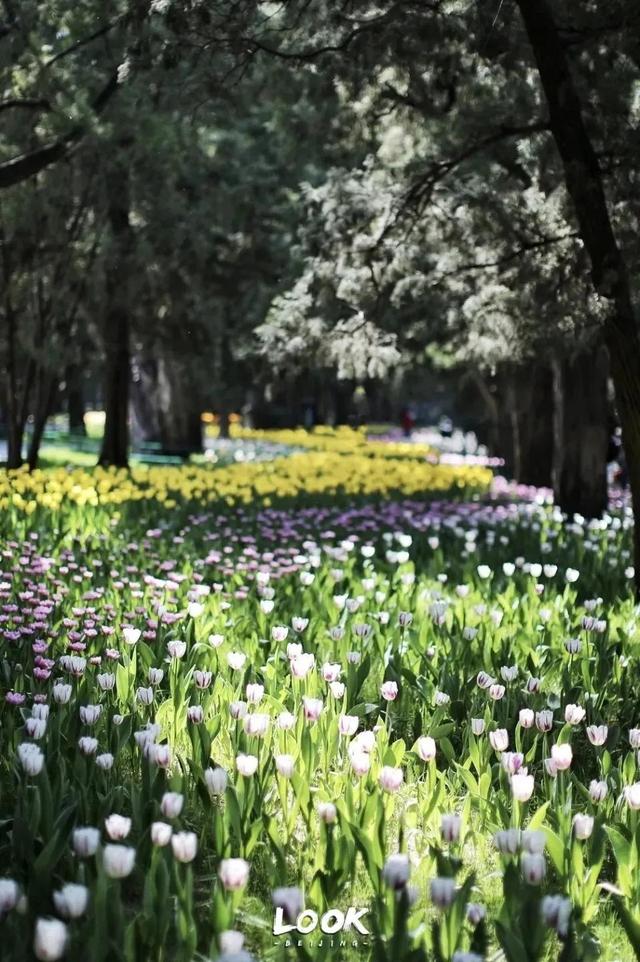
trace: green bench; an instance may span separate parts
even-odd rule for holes
[[[131,454],[131,460],[137,463],[169,465],[183,465],[188,457],[186,452],[184,456],[179,453],[164,453],[163,446],[160,442],[142,442]]]

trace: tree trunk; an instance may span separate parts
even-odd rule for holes
[[[131,444],[136,447],[149,442],[161,443],[161,437],[158,389],[158,362],[153,358],[137,354],[133,359],[130,401],[131,428]]]
[[[634,544],[636,591],[640,593],[640,442],[640,337],[634,310],[627,267],[617,242],[609,215],[599,161],[585,125],[581,105],[570,71],[568,62],[547,0],[517,0],[536,62],[548,104],[551,129],[563,163],[567,190],[572,200],[581,236],[590,259],[593,283],[597,293],[609,302],[609,311],[604,324],[604,337],[608,350],[627,463],[635,519]]]
[[[553,426],[552,380],[550,368],[541,363],[531,362],[525,365],[503,367],[499,372],[496,382],[498,397],[494,402],[495,412],[494,442],[491,447],[504,461],[504,474],[520,483],[540,487],[550,487],[552,482]]]
[[[86,429],[84,421],[84,396],[82,380],[76,365],[69,365],[66,372],[67,398],[67,407],[69,423],[69,434],[79,437],[86,437]]]
[[[497,372],[496,383],[496,397],[495,444],[493,451],[505,462],[502,469],[506,478],[516,478],[520,462],[518,421],[515,415],[515,394],[513,386],[513,372],[509,369],[502,368]]]
[[[224,439],[229,439],[230,435],[230,421],[229,412],[226,406],[221,406],[219,416],[219,438]]]
[[[152,358],[136,357],[134,363],[131,396],[131,428],[134,447],[154,442],[160,445],[163,454],[185,457],[202,451],[201,411],[198,395],[193,390],[188,380],[188,361],[182,363],[174,357],[156,359]]]
[[[473,429],[481,442],[486,444],[491,452],[498,456],[503,456],[500,450],[500,435],[499,426],[500,416],[499,407],[496,396],[496,383],[488,383],[485,374],[471,366],[465,371],[455,387],[456,407],[461,411],[474,411]]]
[[[569,515],[577,513],[589,518],[601,516],[607,505],[607,466],[608,432],[607,388],[608,360],[605,348],[600,344],[554,363],[553,382],[554,408],[554,442],[553,486],[556,503]]]
[[[10,469],[20,468],[22,461],[22,448],[24,428],[26,414],[25,409],[30,389],[30,383],[28,377],[30,365],[27,370],[27,380],[24,386],[22,404],[19,397],[19,381],[17,367],[17,321],[11,294],[10,284],[12,275],[12,267],[9,257],[9,247],[2,231],[2,272],[4,284],[4,298],[5,318],[7,327],[5,372],[6,380],[7,454],[6,467]]]
[[[22,450],[24,423],[20,416],[16,367],[15,324],[15,316],[11,305],[7,303],[7,376],[6,388],[7,434],[7,455],[6,466],[10,469],[18,468],[22,463]]]
[[[552,483],[552,465],[554,446],[552,373],[550,368],[542,364],[532,364],[515,372],[518,426],[519,424],[519,468],[516,479],[521,483],[538,487],[550,487]]]
[[[157,365],[158,377],[158,415],[163,453],[185,458],[194,453],[202,453],[201,413],[197,393],[189,383],[188,360],[183,363],[175,359],[160,358]]]
[[[105,271],[105,388],[105,427],[99,459],[99,465],[127,466],[129,441],[128,415],[130,377],[130,364],[129,281],[131,274],[131,259],[134,247],[133,233],[129,219],[129,175],[125,164],[113,166],[107,176],[108,208],[108,220],[111,230],[111,246]]]
[[[56,391],[56,380],[55,376],[40,369],[38,370],[36,401],[34,415],[33,433],[30,440],[27,461],[31,471],[36,469],[39,457],[39,451],[46,423],[53,404]]]

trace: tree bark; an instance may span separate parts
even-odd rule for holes
[[[496,379],[495,402],[496,413],[494,434],[495,442],[491,449],[504,461],[502,471],[507,478],[516,478],[519,471],[520,461],[520,451],[518,421],[516,414],[515,393],[513,385],[513,371],[508,368],[500,368],[497,373]]]
[[[604,339],[609,352],[611,371],[615,389],[617,409],[621,424],[635,519],[634,544],[636,591],[640,593],[640,441],[640,340],[627,267],[616,239],[608,209],[599,161],[585,124],[581,105],[548,0],[517,0],[549,107],[550,127],[563,163],[567,190],[572,200],[581,236],[590,259],[593,283],[597,293],[609,302],[609,310],[604,325]]]
[[[10,469],[19,468],[23,462],[22,451],[25,427],[34,372],[34,362],[31,358],[27,361],[24,377],[20,379],[18,371],[17,326],[16,314],[10,297],[8,276],[5,274],[5,312],[7,327],[6,387],[7,439],[7,452],[6,467]]]
[[[130,359],[129,284],[131,273],[131,259],[134,248],[133,231],[129,220],[130,198],[129,174],[125,162],[116,162],[107,175],[108,207],[107,215],[111,231],[111,248],[108,255],[105,273],[105,426],[99,460],[99,465],[124,467],[128,466],[128,448],[129,444],[128,415],[130,380]]]
[[[519,436],[519,465],[516,479],[521,483],[538,487],[550,487],[552,483],[552,466],[554,445],[553,422],[553,398],[551,369],[545,364],[533,363],[514,372],[514,378]]]
[[[163,453],[186,458],[192,453],[202,453],[201,410],[197,391],[189,384],[188,369],[188,361],[160,358],[157,363],[158,381],[158,416]]]
[[[554,441],[553,487],[556,502],[568,515],[579,514],[589,518],[601,516],[607,506],[607,459],[608,443],[607,390],[608,360],[605,348],[600,344],[569,357],[554,361],[553,393],[554,397]]]
[[[20,418],[16,366],[16,325],[15,316],[7,293],[6,306],[7,334],[7,366],[6,397],[7,425],[7,454],[6,465],[10,470],[20,467],[22,463],[22,448],[24,424]]]
[[[229,439],[230,435],[230,420],[229,411],[226,406],[221,406],[219,416],[219,438],[224,439]]]
[[[133,358],[130,404],[131,426],[131,442],[134,447],[152,442],[160,444],[161,436],[159,414],[158,381],[158,362],[154,358],[138,354]]]
[[[201,411],[198,394],[191,389],[188,376],[189,361],[182,362],[174,358],[152,358],[139,356],[135,358],[131,397],[131,415],[133,446],[154,442],[160,445],[163,454],[186,457],[194,453],[202,453]]]
[[[84,421],[84,394],[82,381],[77,368],[75,365],[68,365],[66,373],[66,378],[67,408],[69,423],[69,433],[75,436],[82,437],[86,437],[86,429]]]
[[[31,436],[27,457],[27,461],[30,471],[36,470],[38,463],[40,446],[47,420],[52,408],[56,391],[56,379],[54,375],[40,368],[37,377],[37,384],[36,401],[34,415],[33,432]]]

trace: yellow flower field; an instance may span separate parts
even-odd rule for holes
[[[420,460],[377,452],[382,443],[367,442],[346,454],[336,450],[311,450],[265,462],[241,463],[215,468],[188,464],[182,467],[136,466],[130,470],[61,468],[29,472],[24,469],[0,475],[0,509],[12,507],[28,514],[40,507],[54,511],[68,504],[83,506],[116,505],[128,502],[154,500],[169,508],[184,500],[204,504],[221,501],[231,504],[269,504],[276,500],[304,495],[346,495],[381,496],[393,492],[408,496],[422,495],[428,492],[443,493],[453,489],[485,490],[491,481],[491,472],[485,468],[436,465]]]
[[[310,432],[303,428],[262,430],[251,429],[232,424],[230,430],[230,438],[235,439],[267,442],[329,452],[336,452],[349,454],[357,452],[368,457],[381,457],[423,459],[430,456],[436,458],[437,452],[427,444],[408,442],[392,442],[367,438],[367,426],[355,429],[347,426],[335,428],[320,425]],[[218,437],[218,427],[212,427],[208,432],[211,437]]]

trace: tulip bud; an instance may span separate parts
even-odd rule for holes
[[[573,822],[573,828],[575,837],[580,840],[585,840],[589,838],[593,832],[594,822],[594,818],[590,815],[578,813],[574,815]]]
[[[78,739],[78,748],[83,755],[88,756],[96,754],[98,746],[98,742],[96,738],[88,736],[84,736]]]
[[[35,740],[39,740],[43,738],[46,732],[47,726],[47,721],[40,718],[32,717],[25,720],[25,732],[27,736]]]
[[[240,774],[245,777],[249,777],[256,773],[258,765],[258,757],[250,755],[239,754],[236,759],[236,766],[239,773]]]
[[[257,737],[264,737],[268,730],[270,722],[270,716],[265,713],[256,713],[244,716],[243,723],[244,731],[249,735]]]
[[[488,689],[495,683],[495,679],[487,673],[483,671],[479,671],[476,681],[478,686],[482,689]]]
[[[131,827],[131,819],[114,813],[109,816],[105,819],[105,827],[109,838],[113,841],[119,841],[125,839],[129,834]]]
[[[539,854],[544,852],[546,845],[546,836],[543,831],[528,829],[521,832],[520,845],[522,850],[532,854]]]
[[[173,854],[177,861],[184,863],[188,863],[193,861],[197,852],[197,836],[194,832],[182,831],[173,834],[171,837],[171,843]]]
[[[221,861],[218,871],[218,875],[223,886],[226,890],[231,891],[238,890],[244,888],[248,881],[250,866],[248,862],[241,858],[230,858]]]
[[[466,907],[466,917],[471,925],[476,926],[486,918],[486,909],[483,905],[476,903],[468,903]]]
[[[497,729],[489,733],[489,741],[496,752],[502,752],[506,750],[508,746],[508,733],[506,729]]]
[[[553,724],[553,714],[551,710],[546,709],[535,713],[535,718],[536,726],[540,732],[545,733],[551,731]]]
[[[20,895],[19,885],[15,880],[3,877],[0,881],[0,918],[17,906]]]
[[[592,802],[596,804],[603,801],[608,796],[608,786],[606,781],[599,781],[594,779],[590,782],[589,791]]]
[[[289,754],[280,754],[275,756],[276,769],[281,776],[285,778],[291,778],[295,769],[295,762],[293,757]]]
[[[633,784],[628,786],[623,789],[623,797],[630,809],[635,810],[640,810],[640,781]]]
[[[551,928],[562,938],[566,938],[569,930],[569,925],[572,908],[572,904],[570,899],[559,895],[546,895],[541,902],[541,912],[544,923]]]
[[[567,743],[555,744],[551,746],[551,757],[558,771],[564,771],[569,769],[571,765],[573,756],[571,745]]]
[[[592,745],[599,747],[604,745],[608,736],[608,726],[604,725],[591,725],[586,728],[588,738]]]
[[[585,709],[580,706],[572,704],[568,704],[565,709],[565,715],[564,715],[566,723],[570,724],[574,726],[578,725],[583,721],[586,714]]]
[[[476,737],[480,736],[484,733],[485,729],[485,724],[484,719],[478,718],[471,718],[471,728],[472,732]]]
[[[408,856],[404,854],[393,854],[387,858],[383,868],[382,877],[386,885],[395,890],[399,890],[405,887],[408,881],[410,873],[410,868]]]
[[[71,698],[72,692],[72,685],[59,682],[53,686],[52,692],[54,701],[58,704],[67,704]],[[115,682],[115,675],[114,680]]]
[[[450,907],[455,899],[456,891],[455,880],[451,878],[436,878],[431,880],[430,887],[430,894],[432,902],[440,909],[444,910]]]
[[[17,749],[18,757],[25,774],[32,777],[37,776],[42,770],[44,763],[44,755],[38,746],[32,743],[25,742],[19,745]]]
[[[317,806],[318,817],[326,824],[333,824],[337,819],[337,810],[335,805],[330,802],[320,802]]]
[[[422,761],[427,762],[434,761],[436,754],[436,744],[434,740],[431,736],[423,736],[418,739],[416,743],[415,750]]]
[[[519,713],[519,722],[520,726],[524,729],[529,729],[533,726],[535,717],[533,710],[526,708],[522,708]]]
[[[50,918],[38,918],[36,921],[33,950],[37,960],[47,960],[47,962],[54,962],[64,955],[68,939],[67,926],[58,919]]]
[[[282,730],[288,730],[292,729],[295,725],[296,721],[296,717],[291,713],[286,711],[279,714],[277,719],[277,723],[278,727]]]
[[[325,663],[322,667],[322,678],[328,683],[334,682],[338,681],[341,673],[341,666],[336,663]]]
[[[86,858],[92,856],[96,853],[100,840],[100,833],[98,829],[93,827],[84,827],[75,829],[72,836],[72,842],[74,850],[77,856],[81,858]]]
[[[520,831],[517,829],[507,829],[497,832],[493,837],[493,842],[498,851],[504,855],[515,855],[519,849],[520,843]]]
[[[530,853],[526,852],[522,854],[521,863],[522,876],[529,885],[539,885],[544,880],[546,873],[546,863],[543,855],[539,853]]]
[[[231,716],[234,720],[238,720],[242,718],[246,715],[247,711],[247,704],[242,701],[233,701],[229,703],[229,712]]]
[[[53,901],[57,912],[64,917],[68,919],[76,919],[83,915],[87,908],[89,897],[89,890],[85,885],[69,883],[63,886],[63,888],[53,893]]]
[[[284,919],[291,924],[295,924],[296,921],[303,909],[303,898],[301,890],[296,887],[281,887],[273,890],[272,895],[272,900],[274,907],[282,909]]]
[[[208,688],[212,682],[212,671],[195,670],[194,673],[194,682],[197,688],[202,690]]]
[[[460,835],[461,825],[461,818],[459,814],[448,814],[446,813],[441,816],[441,835],[442,841],[449,844],[458,841]]]
[[[356,734],[359,724],[359,720],[358,716],[342,715],[339,718],[339,732],[342,737],[351,737]]]
[[[104,847],[103,854],[103,865],[105,873],[108,877],[115,879],[121,879],[130,875],[134,867],[136,852],[134,848],[121,845],[108,844]]]
[[[151,828],[151,838],[152,844],[158,847],[164,847],[169,844],[173,831],[171,826],[164,822],[158,821],[152,823]]]
[[[371,762],[369,754],[363,751],[356,746],[354,749],[349,751],[349,759],[354,772],[359,778],[367,774],[370,768]]]
[[[244,934],[235,930],[228,930],[220,933],[219,940],[220,951],[224,954],[235,956],[242,952],[244,944]]]
[[[520,773],[526,775],[528,772],[526,767],[524,767],[524,755],[519,752],[512,752],[508,751],[501,754],[501,763],[504,770],[510,774],[513,775]]]
[[[387,701],[392,701],[396,699],[398,695],[398,684],[394,681],[385,681],[380,688],[380,693],[383,699]]]
[[[204,775],[205,781],[210,795],[213,796],[223,795],[226,790],[228,782],[228,778],[226,770],[221,767],[217,766],[205,770]]]
[[[264,695],[264,686],[260,684],[255,683],[253,684],[247,684],[245,692],[247,702],[251,704],[258,704],[262,699]]]
[[[382,789],[390,793],[393,793],[399,790],[403,783],[404,777],[402,769],[389,766],[383,766],[379,776],[379,783]]]
[[[165,792],[161,801],[161,810],[163,815],[168,818],[177,818],[180,814],[182,810],[184,802],[184,797],[182,794],[175,792]]]
[[[512,775],[511,780],[511,789],[514,800],[521,803],[528,801],[531,797],[534,787],[534,779],[532,775],[520,773]]]
[[[307,721],[314,722],[318,720],[323,710],[323,700],[304,696],[303,699],[303,704],[304,716]]]

